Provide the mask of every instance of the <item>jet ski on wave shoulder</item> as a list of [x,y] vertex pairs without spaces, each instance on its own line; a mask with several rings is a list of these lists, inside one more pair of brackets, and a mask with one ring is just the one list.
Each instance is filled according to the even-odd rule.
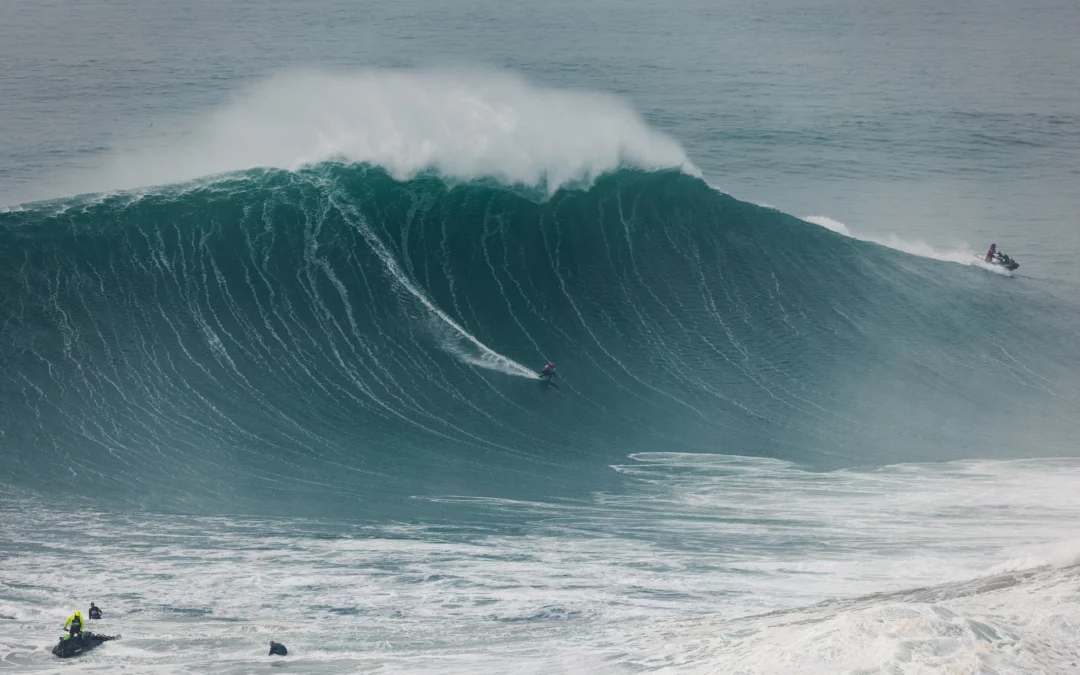
[[996,243],[992,243],[987,253],[983,258],[983,262],[1002,267],[1008,271],[1012,271],[1018,268],[1019,264],[1014,261],[1011,257],[997,249]]

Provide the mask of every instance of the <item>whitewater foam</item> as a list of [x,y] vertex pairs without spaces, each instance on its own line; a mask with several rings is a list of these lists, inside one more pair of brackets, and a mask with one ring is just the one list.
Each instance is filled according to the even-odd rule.
[[709,618],[657,623],[635,636],[649,646],[638,662],[646,671],[679,665],[679,672],[701,673],[724,672],[783,674],[836,672],[916,674],[931,673],[1073,673],[1080,655],[1075,646],[1075,623],[1079,617],[1072,587],[1077,582],[1077,568],[1022,575],[1001,575],[992,579],[818,605],[799,610],[728,621]]
[[[94,654],[100,668],[171,673],[181,666],[201,672],[231,672],[265,653],[266,639],[283,639],[308,670],[316,660],[322,672],[386,669],[396,672],[520,672],[523,661],[541,672],[741,672],[754,673],[891,672],[1025,672],[1068,672],[1075,658],[1077,568],[1066,566],[980,575],[985,562],[1053,550],[1072,533],[1080,504],[1075,487],[1077,460],[979,461],[814,473],[774,459],[679,453],[644,453],[617,467],[628,491],[597,493],[587,500],[539,502],[478,497],[429,496],[449,513],[460,507],[519,523],[510,529],[463,520],[454,524],[390,523],[360,526],[322,521],[85,512],[78,531],[65,530],[71,509],[53,500],[0,500],[0,546],[7,583],[1,586],[0,658],[19,671],[43,672],[56,664],[42,647],[54,641],[56,625],[89,594],[105,609],[108,631],[136,636]],[[54,569],[65,569],[69,584],[55,585]]]
[[448,68],[421,70],[366,69],[352,72],[295,71],[278,74],[243,90],[221,108],[204,118],[172,122],[166,141],[140,141],[116,150],[99,170],[70,179],[72,191],[85,192],[168,184],[239,170],[261,167],[291,170],[325,161],[367,163],[382,167],[400,180],[431,171],[453,181],[488,179],[554,191],[563,186],[588,183],[599,176],[622,167],[653,169],[679,168],[694,175],[700,175],[677,141],[650,128],[628,103],[608,94],[541,87],[503,70]]
[[1052,568],[1060,568],[1080,565],[1080,539],[1076,539],[1037,546],[1032,546],[1025,550],[1022,555],[991,567],[984,571],[981,575],[986,577],[1015,572],[1024,572]]

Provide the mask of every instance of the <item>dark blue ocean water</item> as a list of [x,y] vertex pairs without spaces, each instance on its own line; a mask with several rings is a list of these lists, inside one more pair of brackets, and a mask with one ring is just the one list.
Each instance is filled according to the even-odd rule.
[[[1080,175],[1079,10],[1071,3],[935,5],[931,3],[642,3],[39,3],[6,7],[0,27],[0,400],[0,661],[16,671],[55,668],[47,647],[70,610],[95,598],[122,639],[84,657],[88,668],[165,672],[272,672],[259,651],[270,638],[286,641],[304,672],[839,672],[1064,672],[1076,661],[1075,544],[1080,312]],[[976,260],[992,240],[1022,263],[1011,275]],[[562,373],[557,388],[536,378],[550,358]]]

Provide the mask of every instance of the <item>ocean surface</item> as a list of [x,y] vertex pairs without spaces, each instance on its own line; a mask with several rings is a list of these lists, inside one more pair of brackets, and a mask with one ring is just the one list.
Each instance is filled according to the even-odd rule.
[[[1080,446],[1080,86],[1080,6],[1066,1],[958,3],[821,1],[644,3],[400,2],[89,2],[10,3],[0,21],[0,579],[0,672],[267,673],[1063,673],[1080,671]],[[124,635],[69,664],[49,654],[66,616],[96,601],[105,613],[95,632]],[[1012,274],[978,259],[992,240],[1021,264]],[[271,638],[290,647],[286,660],[266,657]],[[547,360],[558,363],[558,385],[538,379]]]

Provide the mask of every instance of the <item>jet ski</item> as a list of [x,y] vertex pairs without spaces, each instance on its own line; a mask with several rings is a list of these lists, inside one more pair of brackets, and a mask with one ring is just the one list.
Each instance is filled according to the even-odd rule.
[[1011,257],[1006,254],[997,251],[990,260],[983,260],[993,265],[1002,267],[1007,270],[1011,271],[1015,270],[1020,266]]
[[119,639],[121,635],[112,636],[93,634],[89,632],[83,632],[76,636],[65,639],[61,638],[56,646],[52,649],[52,653],[56,656],[62,658],[67,658],[79,655],[92,649],[107,641]]

